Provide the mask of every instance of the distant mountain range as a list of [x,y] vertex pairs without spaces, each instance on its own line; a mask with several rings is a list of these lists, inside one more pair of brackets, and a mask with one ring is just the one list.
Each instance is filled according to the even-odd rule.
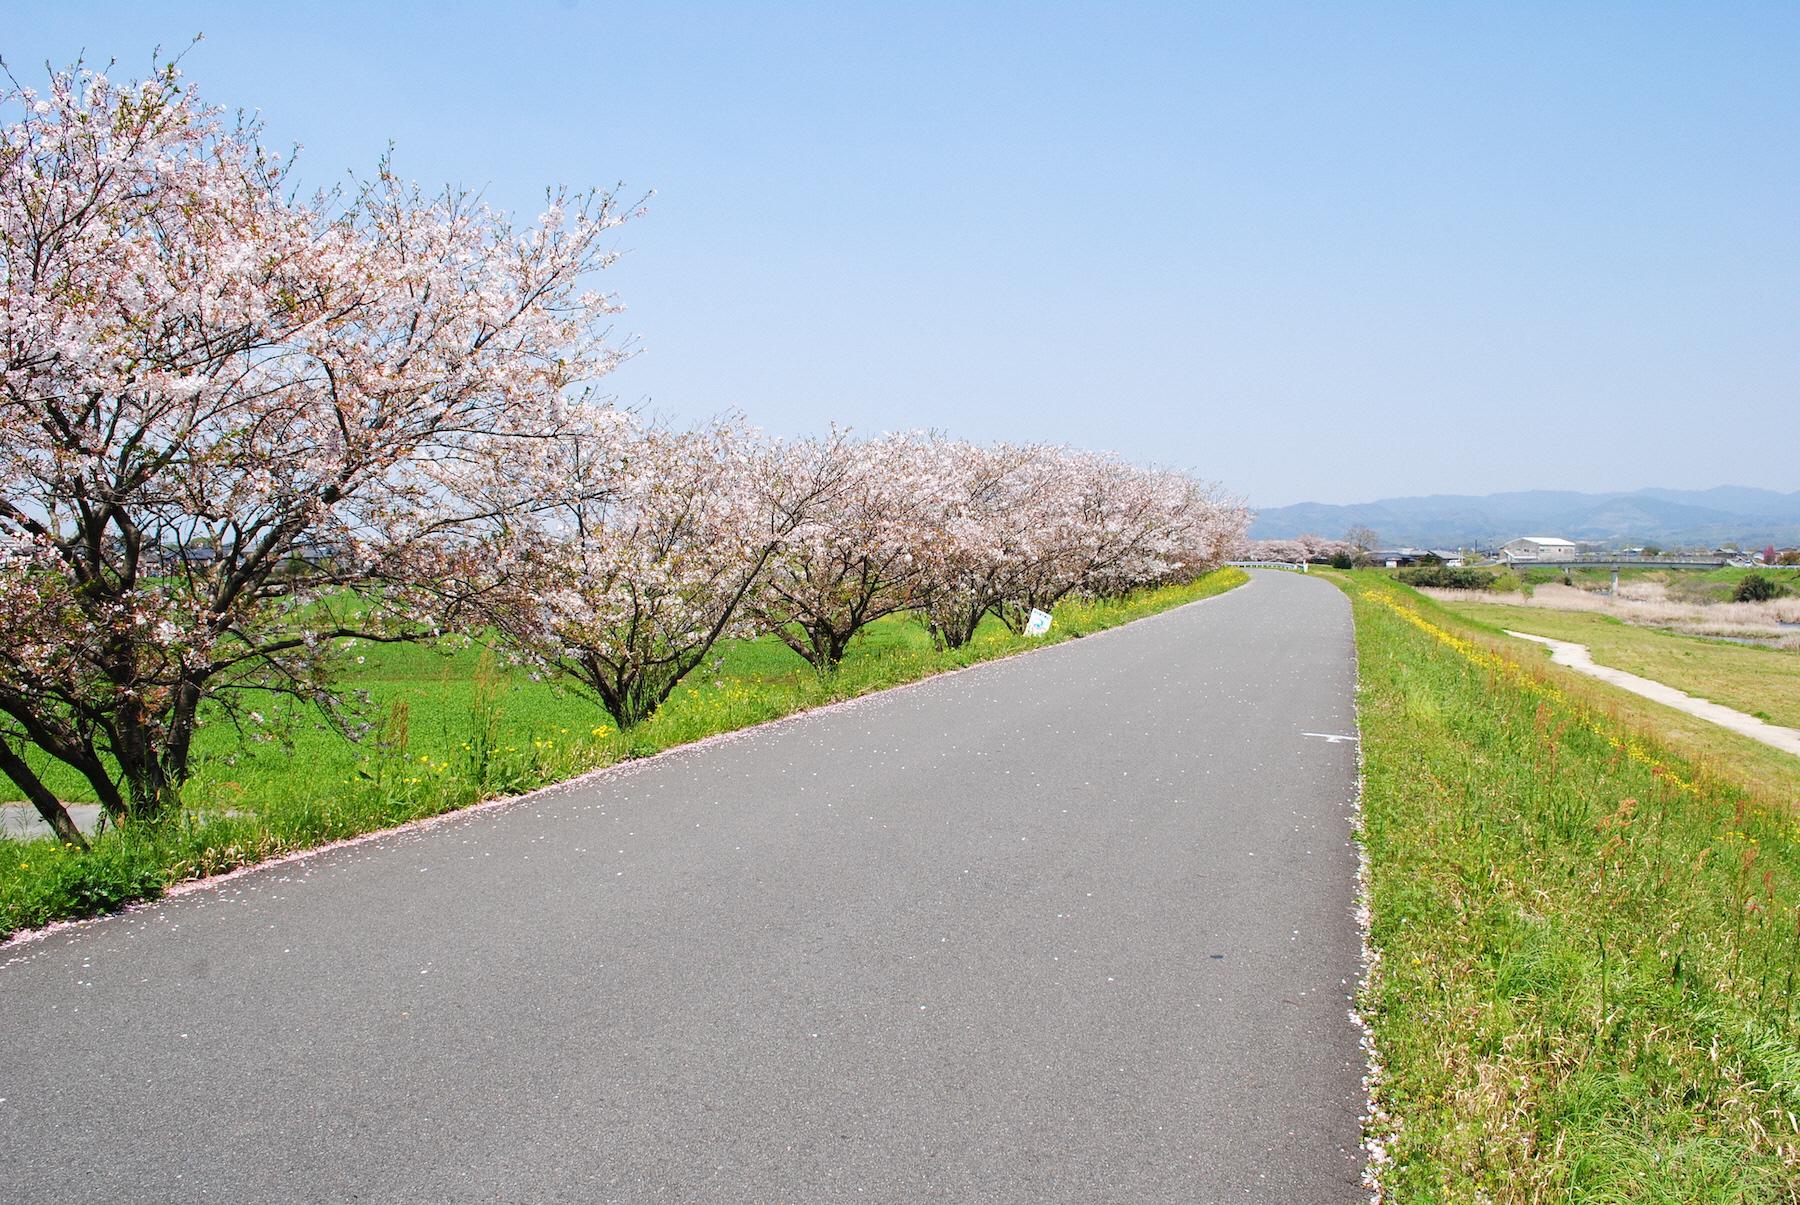
[[1744,547],[1800,545],[1800,490],[1790,493],[1736,486],[1723,486],[1700,491],[1648,488],[1626,493],[1587,493],[1568,491],[1524,491],[1477,496],[1443,495],[1392,498],[1352,505],[1305,503],[1259,510],[1248,534],[1253,538],[1279,538],[1309,534],[1338,538],[1356,524],[1375,530],[1384,546],[1489,547],[1522,535],[1559,536],[1570,540],[1629,544],[1708,545],[1732,541]]

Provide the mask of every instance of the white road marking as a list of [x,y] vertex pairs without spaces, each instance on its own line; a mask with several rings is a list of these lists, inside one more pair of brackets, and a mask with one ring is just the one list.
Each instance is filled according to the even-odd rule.
[[1323,739],[1329,743],[1352,742],[1358,741],[1358,737],[1353,735],[1332,734],[1311,732],[1302,732],[1303,737],[1309,737]]

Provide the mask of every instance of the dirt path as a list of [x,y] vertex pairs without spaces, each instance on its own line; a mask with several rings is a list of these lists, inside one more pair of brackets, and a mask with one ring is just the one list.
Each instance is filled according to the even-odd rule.
[[1771,724],[1759,718],[1687,693],[1668,685],[1594,662],[1587,645],[1509,630],[1508,635],[1548,646],[1552,649],[1552,660],[1556,663],[1579,671],[1665,705],[1672,707],[1788,753],[1800,756],[1800,730]]

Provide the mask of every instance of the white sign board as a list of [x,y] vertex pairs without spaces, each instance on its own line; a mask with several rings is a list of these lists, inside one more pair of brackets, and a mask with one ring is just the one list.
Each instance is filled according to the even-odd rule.
[[1052,622],[1051,615],[1039,609],[1034,608],[1031,612],[1024,630],[1025,635],[1032,636],[1042,636],[1048,633]]

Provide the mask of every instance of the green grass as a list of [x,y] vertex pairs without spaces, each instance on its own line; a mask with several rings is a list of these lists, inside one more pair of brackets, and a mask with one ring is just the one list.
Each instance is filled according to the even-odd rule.
[[[1656,582],[1667,586],[1671,600],[1703,603],[1728,601],[1738,582],[1753,573],[1775,580],[1800,594],[1800,569],[1784,567],[1763,567],[1749,568],[1729,567],[1683,570],[1648,567],[1627,567],[1619,571],[1620,582]],[[1527,586],[1567,581],[1578,587],[1594,590],[1608,589],[1613,579],[1612,569],[1536,569],[1521,566],[1518,575]]]
[[1700,601],[1728,601],[1742,578],[1753,574],[1770,579],[1785,587],[1791,593],[1800,593],[1800,568],[1771,566],[1740,568],[1729,567],[1688,574],[1677,572],[1670,574],[1671,596],[1688,594]]
[[[1015,637],[995,620],[984,621],[970,645],[953,653],[939,652],[919,624],[899,616],[877,622],[856,640],[837,675],[823,679],[777,638],[725,642],[711,662],[692,673],[651,720],[621,735],[598,705],[574,691],[503,665],[479,648],[445,651],[414,645],[370,646],[342,685],[346,691],[367,691],[378,729],[362,743],[349,741],[304,709],[271,698],[262,710],[266,723],[241,733],[226,723],[202,728],[195,773],[184,789],[181,815],[149,832],[105,832],[88,853],[62,847],[52,840],[0,841],[0,936],[60,919],[92,915],[159,894],[169,885],[566,779],[579,773],[966,665],[1094,632],[1228,590],[1247,579],[1240,569],[1221,569],[1191,584],[1160,588],[1115,601],[1069,600],[1055,609],[1053,630],[1043,639]],[[92,798],[81,779],[39,756],[33,759],[61,797],[73,801]]]
[[1456,602],[1447,604],[1452,611],[1497,629],[1509,629],[1587,645],[1597,662],[1673,686],[1690,693],[1784,726],[1800,727],[1800,652],[1687,636],[1625,623],[1609,615],[1497,604]]
[[1697,765],[1661,739],[1662,725],[1603,685],[1551,665],[1373,573],[1344,578],[1356,612],[1372,945],[1380,960],[1362,1001],[1383,1064],[1375,1096],[1390,1124],[1375,1123],[1392,1160],[1381,1175],[1389,1199],[1404,1202],[1751,1202],[1800,1200],[1800,1000],[1800,839],[1787,790],[1758,789],[1724,768]]

